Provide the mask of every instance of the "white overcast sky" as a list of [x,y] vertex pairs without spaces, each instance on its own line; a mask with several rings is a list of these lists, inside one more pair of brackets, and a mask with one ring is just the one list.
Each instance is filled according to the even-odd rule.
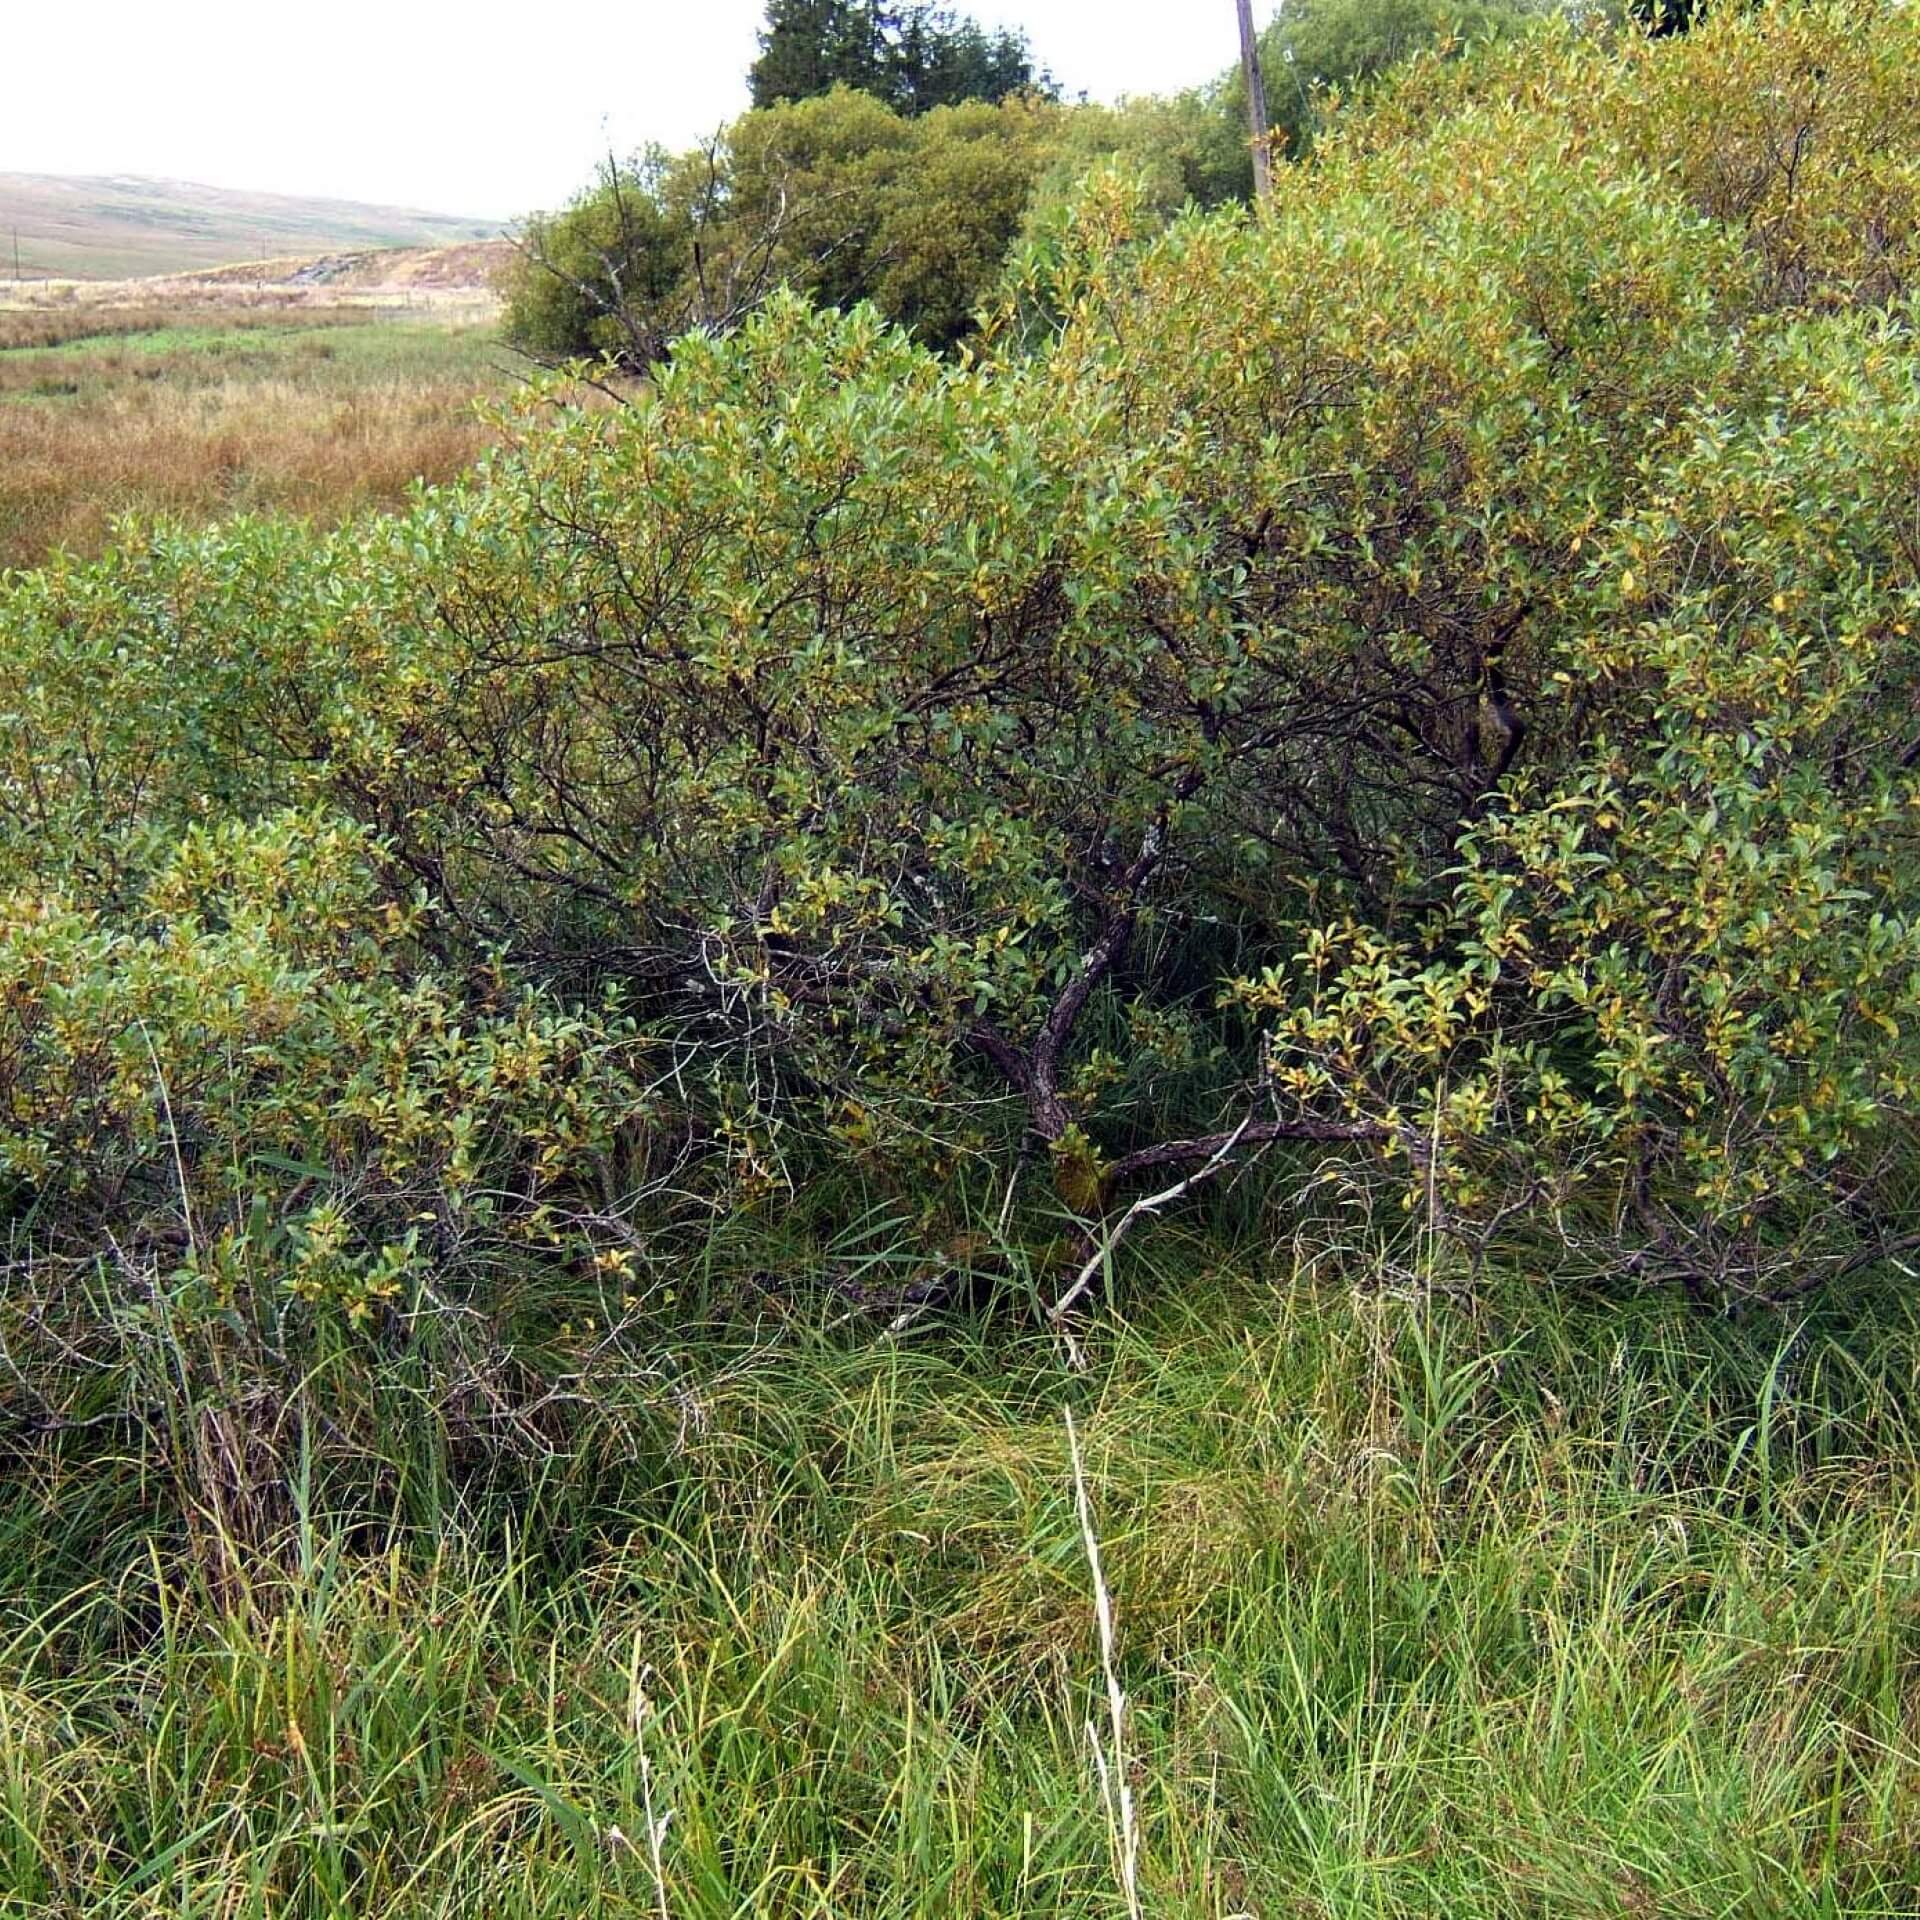
[[[622,153],[647,140],[682,147],[742,110],[763,0],[469,0],[322,0],[316,5],[277,0],[0,0],[0,171],[155,174],[260,191],[331,195],[483,217],[504,217],[565,200],[611,141]],[[1097,99],[1184,87],[1222,70],[1238,53],[1232,0],[961,0],[959,7],[991,25],[1018,24],[1065,88]]]

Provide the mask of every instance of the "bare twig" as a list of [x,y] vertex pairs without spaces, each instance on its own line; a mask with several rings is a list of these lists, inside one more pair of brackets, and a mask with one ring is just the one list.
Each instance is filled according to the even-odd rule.
[[1327,1144],[1377,1143],[1389,1137],[1386,1129],[1372,1122],[1323,1121],[1309,1117],[1263,1121],[1243,1120],[1235,1130],[1157,1143],[1117,1158],[1104,1170],[1103,1183],[1108,1192],[1142,1173],[1169,1166],[1210,1161],[1222,1151],[1287,1141]]
[[1108,1261],[1122,1239],[1138,1219],[1156,1214],[1217,1173],[1241,1142],[1252,1124],[1249,1118],[1222,1139],[1210,1158],[1200,1168],[1163,1190],[1136,1200],[1086,1261],[1072,1285],[1057,1299],[1049,1315],[1056,1327],[1087,1290],[1104,1263]]

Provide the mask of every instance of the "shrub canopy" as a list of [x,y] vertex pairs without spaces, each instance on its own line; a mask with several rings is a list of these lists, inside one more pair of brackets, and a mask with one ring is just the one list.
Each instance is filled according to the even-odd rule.
[[1899,1178],[1915,1071],[1920,425],[1911,300],[1920,146],[1906,96],[1920,43],[1911,10],[1846,4],[1730,13],[1681,38],[1602,50],[1564,24],[1463,62],[1422,61],[1280,181],[1270,210],[1157,219],[1139,187],[1107,176],[1035,235],[1002,326],[967,363],[942,362],[866,306],[841,317],[781,296],[733,337],[684,341],[647,391],[613,415],[531,407],[514,445],[469,482],[325,540],[273,523],[133,541],[108,562],[13,581],[0,660],[6,996],[0,1086],[8,1207],[42,1231],[275,1221],[382,1286],[416,1257],[390,1196],[432,1216],[443,1248],[514,1234],[611,1233],[608,1194],[698,1193],[740,1205],[825,1154],[937,1207],[944,1183],[994,1182],[1086,1219],[1139,1182],[1285,1141],[1301,1184],[1338,1165],[1393,1184],[1431,1230],[1740,1295],[1776,1295],[1879,1253],[1910,1229]]

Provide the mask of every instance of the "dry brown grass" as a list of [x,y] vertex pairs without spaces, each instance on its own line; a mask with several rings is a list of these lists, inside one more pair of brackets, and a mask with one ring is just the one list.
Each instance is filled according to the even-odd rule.
[[384,386],[343,398],[311,392],[291,382],[232,381],[215,388],[122,393],[87,407],[83,425],[50,409],[9,409],[0,420],[0,565],[31,566],[56,549],[93,553],[106,543],[114,517],[137,508],[200,521],[235,511],[272,507],[336,519],[360,507],[396,502],[414,480],[447,478],[478,456],[489,435],[466,408],[471,391]]
[[441,481],[473,461],[491,437],[474,404],[511,383],[485,334],[349,314],[223,313],[212,332],[203,313],[171,308],[0,316],[0,566],[35,566],[59,549],[89,555],[107,544],[116,517],[137,510],[203,523],[237,511],[281,509],[332,522],[362,508],[395,503],[415,480]]

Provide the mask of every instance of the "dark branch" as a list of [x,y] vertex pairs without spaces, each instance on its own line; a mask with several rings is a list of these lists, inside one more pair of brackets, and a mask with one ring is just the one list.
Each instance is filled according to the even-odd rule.
[[1387,1129],[1373,1122],[1338,1122],[1308,1117],[1245,1123],[1239,1128],[1191,1138],[1166,1141],[1127,1154],[1107,1165],[1103,1183],[1109,1192],[1126,1181],[1163,1168],[1208,1161],[1227,1147],[1252,1147],[1286,1141],[1331,1144],[1379,1143],[1391,1137]]

